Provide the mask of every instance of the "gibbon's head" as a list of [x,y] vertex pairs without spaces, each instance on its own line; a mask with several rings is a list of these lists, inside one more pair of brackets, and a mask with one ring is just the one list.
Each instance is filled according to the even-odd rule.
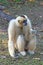
[[28,16],[24,15],[21,15],[23,16],[18,16],[16,19],[16,24],[20,27],[26,26],[27,24],[27,18],[26,17]]

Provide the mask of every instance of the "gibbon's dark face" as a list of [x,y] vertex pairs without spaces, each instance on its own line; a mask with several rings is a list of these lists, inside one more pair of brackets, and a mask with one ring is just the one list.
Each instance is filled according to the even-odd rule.
[[22,26],[25,26],[27,25],[27,21],[25,17],[26,16],[20,16],[20,20],[19,18],[18,22],[22,28]]

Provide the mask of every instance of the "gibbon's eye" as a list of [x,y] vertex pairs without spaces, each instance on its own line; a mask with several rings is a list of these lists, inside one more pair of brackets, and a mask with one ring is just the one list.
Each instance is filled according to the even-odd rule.
[[20,20],[18,20],[18,23],[20,23]]
[[26,27],[27,24],[27,20],[24,20],[23,22]]
[[18,20],[18,23],[22,24],[23,22],[20,20]]

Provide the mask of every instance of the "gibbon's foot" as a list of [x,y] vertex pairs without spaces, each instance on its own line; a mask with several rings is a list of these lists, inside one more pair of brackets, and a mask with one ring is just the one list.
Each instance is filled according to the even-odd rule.
[[32,55],[36,52],[30,50],[27,52],[31,55]]
[[26,52],[24,51],[23,51],[19,53],[21,54],[19,55],[26,56]]
[[16,59],[20,57],[17,55],[14,56],[15,60]]
[[15,53],[15,54],[10,57],[17,59],[18,57],[19,59],[19,55]]

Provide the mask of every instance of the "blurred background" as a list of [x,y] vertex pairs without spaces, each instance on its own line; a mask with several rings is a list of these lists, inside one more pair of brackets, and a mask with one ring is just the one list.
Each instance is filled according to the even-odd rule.
[[[6,14],[9,16],[9,15],[15,19],[18,15],[22,15],[23,14],[27,15],[31,22],[32,25],[32,27],[34,30],[37,30],[37,32],[36,32],[36,38],[37,38],[37,48],[36,48],[36,52],[38,52],[38,54],[37,53],[35,57],[39,57],[39,59],[41,59],[43,61],[43,0],[0,0],[0,55],[5,55],[6,56],[8,55],[8,49],[7,49],[8,47],[7,47],[7,42],[8,42],[8,33],[7,33],[8,23],[9,23],[9,20],[6,19],[6,17],[3,18],[1,15],[1,12],[4,17],[3,13]],[[0,57],[3,58],[4,56]],[[8,17],[9,19],[10,17]],[[38,55],[38,56],[37,56]],[[5,65],[5,64],[4,64]],[[40,65],[40,64],[39,65]]]

